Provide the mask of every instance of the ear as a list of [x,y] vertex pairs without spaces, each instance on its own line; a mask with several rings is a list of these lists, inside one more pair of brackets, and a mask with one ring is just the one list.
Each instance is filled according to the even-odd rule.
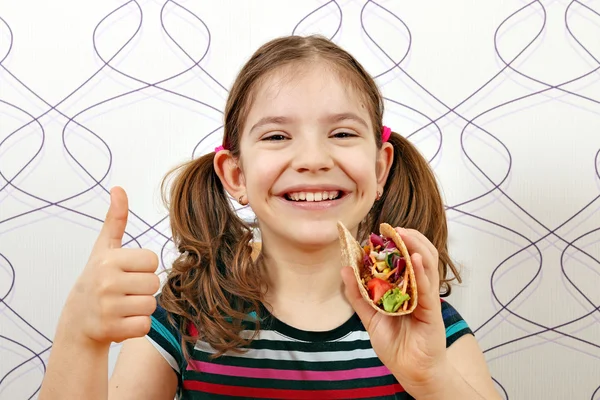
[[246,194],[246,190],[245,181],[242,169],[240,167],[238,162],[239,160],[233,157],[229,151],[218,151],[215,156],[213,163],[216,174],[218,175],[225,189],[233,198],[237,199],[242,195]]
[[376,166],[377,184],[377,191],[383,192],[393,161],[394,157],[394,148],[392,144],[388,142],[384,142],[381,149],[378,152],[377,162]]

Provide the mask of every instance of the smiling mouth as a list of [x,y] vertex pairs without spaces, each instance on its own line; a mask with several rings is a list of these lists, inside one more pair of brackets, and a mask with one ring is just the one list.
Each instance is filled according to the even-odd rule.
[[286,193],[284,196],[285,199],[289,201],[300,202],[317,202],[337,200],[345,195],[342,191],[319,191],[317,192],[300,192]]

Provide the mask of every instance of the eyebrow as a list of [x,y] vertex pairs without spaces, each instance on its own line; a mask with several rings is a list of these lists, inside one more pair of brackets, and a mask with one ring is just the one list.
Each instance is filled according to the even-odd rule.
[[293,119],[288,117],[282,116],[268,116],[262,118],[257,122],[254,124],[250,130],[250,134],[251,133],[255,130],[263,126],[273,124],[278,124],[280,125],[290,123]]
[[[344,113],[340,113],[328,115],[322,118],[321,117],[321,121],[329,123],[337,123],[347,121],[353,121],[358,123],[368,129],[368,125],[365,120],[358,116],[357,114],[349,112]],[[251,127],[250,133],[259,128],[263,126],[273,124],[277,124],[281,125],[286,124],[293,122],[293,118],[282,116],[267,116],[262,118]]]
[[343,113],[333,114],[323,118],[323,122],[324,121],[331,123],[337,123],[347,121],[353,121],[358,123],[368,129],[368,125],[365,120],[358,116],[357,114],[349,112]]

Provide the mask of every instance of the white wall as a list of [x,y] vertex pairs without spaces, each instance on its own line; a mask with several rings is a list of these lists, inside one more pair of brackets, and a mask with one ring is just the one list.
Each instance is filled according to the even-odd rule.
[[388,100],[385,123],[409,136],[432,162],[444,189],[450,222],[452,255],[463,265],[465,282],[450,298],[476,332],[493,374],[508,399],[600,399],[600,310],[600,283],[598,219],[600,119],[600,1],[416,1],[382,1],[378,4],[365,1],[152,1],[0,0],[0,300],[0,399],[35,399],[62,303],[85,262],[108,204],[107,189],[121,184],[130,195],[129,246],[145,246],[160,253],[165,267],[172,256],[164,210],[158,198],[158,185],[163,174],[176,163],[211,150],[220,141],[222,112],[227,90],[240,66],[259,45],[272,37],[292,33],[322,32],[352,52],[376,77]]

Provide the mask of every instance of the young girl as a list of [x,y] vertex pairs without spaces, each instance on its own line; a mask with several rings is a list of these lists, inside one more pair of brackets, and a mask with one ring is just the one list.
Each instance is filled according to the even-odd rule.
[[[72,291],[61,316],[40,399],[213,399],[236,398],[328,399],[382,398],[397,399],[499,399],[476,339],[456,310],[439,298],[450,293],[447,267],[458,277],[447,251],[447,226],[441,197],[427,162],[407,140],[383,126],[383,99],[374,81],[351,55],[324,38],[291,36],[274,40],[261,47],[241,70],[226,102],[224,145],[174,171],[170,192],[170,218],[174,241],[180,253],[158,297],[157,256],[148,250],[120,248],[127,220],[127,197],[121,188],[113,188],[108,215],[85,270]],[[409,316],[389,317],[375,312],[362,298],[350,267],[341,268],[337,221],[342,221],[360,241],[384,221],[396,227],[411,253],[418,287],[418,308]],[[259,256],[251,228],[235,214],[228,196],[253,207],[261,237]],[[109,344],[126,340],[109,383],[107,373]]]

